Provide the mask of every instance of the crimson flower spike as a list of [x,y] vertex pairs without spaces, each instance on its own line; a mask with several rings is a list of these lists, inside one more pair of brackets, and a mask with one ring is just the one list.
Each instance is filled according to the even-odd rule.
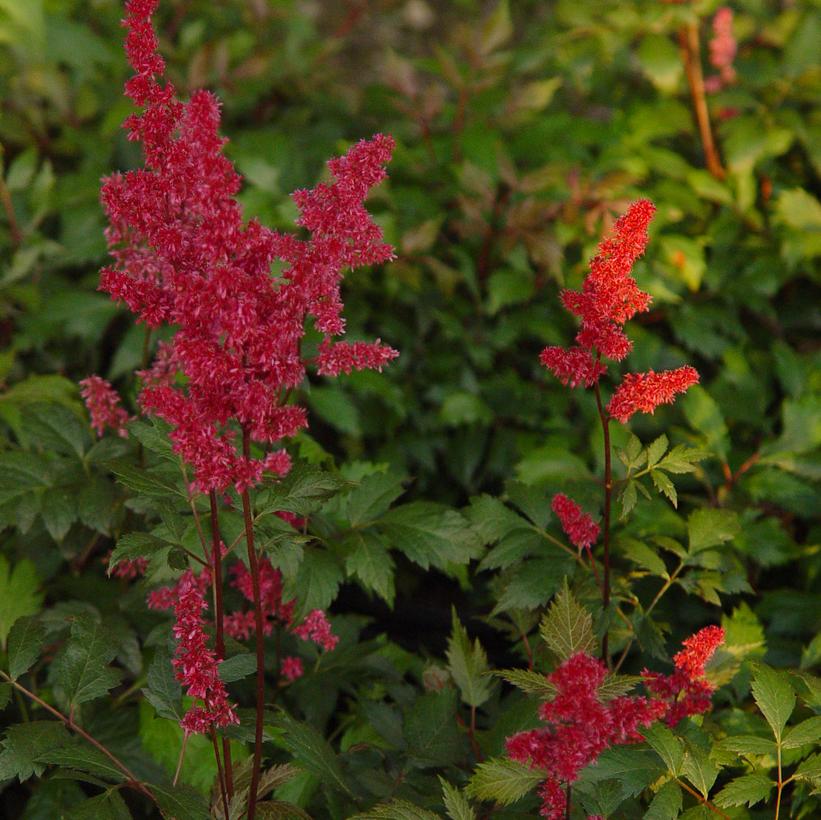
[[[114,264],[102,271],[100,288],[128,306],[148,327],[172,324],[177,330],[168,350],[163,351],[163,366],[147,371],[139,400],[143,409],[171,423],[174,449],[194,468],[193,489],[200,492],[223,491],[233,486],[239,493],[260,480],[264,471],[282,475],[290,469],[290,459],[280,448],[257,460],[238,447],[238,434],[266,445],[276,444],[307,426],[307,412],[284,398],[304,380],[307,364],[300,347],[309,319],[324,336],[314,363],[319,374],[332,376],[362,368],[380,369],[399,354],[379,342],[337,342],[345,329],[340,289],[343,270],[391,260],[393,253],[363,204],[370,188],[382,181],[394,146],[392,138],[382,135],[355,144],[346,155],[328,162],[333,181],[293,193],[300,213],[298,224],[309,231],[307,240],[270,230],[253,219],[245,225],[236,195],[243,181],[222,151],[226,141],[219,133],[220,104],[211,93],[197,90],[188,102],[180,102],[171,83],[161,79],[165,68],[151,20],[159,0],[129,0],[126,6],[126,50],[135,74],[126,85],[126,93],[141,110],[126,120],[130,140],[142,142],[146,167],[107,178],[101,197],[110,222],[107,237]],[[270,273],[275,259],[284,263],[278,278]],[[175,383],[176,372],[184,374],[185,387]]]

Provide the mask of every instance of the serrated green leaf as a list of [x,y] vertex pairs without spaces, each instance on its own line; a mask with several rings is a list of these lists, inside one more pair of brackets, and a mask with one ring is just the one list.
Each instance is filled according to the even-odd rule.
[[337,757],[327,740],[313,727],[283,714],[273,724],[284,731],[279,740],[292,755],[299,766],[316,777],[326,786],[349,795],[351,791],[345,779]]
[[620,675],[608,673],[597,692],[598,697],[601,702],[605,702],[616,697],[620,697],[629,693],[634,689],[636,685],[642,681],[641,676],[633,675]]
[[298,806],[288,802],[282,801],[264,801],[256,804],[256,816],[261,820],[312,820],[311,816]]
[[317,548],[304,551],[303,559],[294,579],[286,579],[285,589],[283,593],[284,601],[295,597],[298,602],[297,616],[303,615],[312,610],[328,608],[335,598],[339,588],[344,579],[344,573],[335,556],[326,550]]
[[221,680],[226,683],[230,683],[244,678],[250,675],[256,671],[256,656],[248,652],[235,655],[224,660],[219,665],[219,675]]
[[142,691],[147,700],[153,705],[157,713],[161,717],[179,721],[183,716],[181,699],[182,695],[181,686],[177,679],[168,653],[163,649],[158,649],[153,659],[147,675],[147,686]]
[[667,475],[659,469],[655,469],[650,472],[651,478],[656,489],[669,499],[673,506],[677,508],[677,492],[675,486]]
[[509,759],[492,759],[478,764],[465,792],[476,799],[508,805],[519,800],[535,788],[544,778],[544,772]]
[[69,809],[66,814],[62,815],[66,820],[131,820],[132,816],[124,800],[117,790],[111,789],[101,794],[87,800],[80,804]]
[[722,788],[714,798],[713,802],[720,807],[724,808],[745,805],[750,807],[768,798],[775,784],[774,782],[764,775],[759,773],[753,773],[736,778]]
[[816,781],[821,781],[821,754],[816,754],[801,762],[794,775],[796,779]]
[[34,775],[38,777],[44,772],[45,764],[37,762],[40,755],[50,749],[56,749],[68,742],[70,736],[60,721],[32,721],[25,723],[13,725],[7,729],[0,758],[0,781],[16,777],[22,782]]
[[209,820],[210,814],[205,798],[197,790],[185,785],[172,786],[168,785],[148,784],[155,797],[164,817],[168,820]]
[[28,671],[38,658],[46,637],[46,631],[36,616],[25,616],[15,621],[8,635],[8,652],[9,674],[14,681]]
[[588,767],[582,774],[582,778],[585,782],[596,783],[608,780],[620,782],[623,798],[636,796],[666,772],[655,752],[648,749],[636,748],[626,746],[607,749],[599,758],[595,766]]
[[325,502],[343,489],[346,483],[340,476],[312,465],[298,462],[291,471],[275,485],[266,489],[257,500],[257,509],[260,514],[268,514],[280,511],[287,511],[304,517],[317,511]]
[[66,701],[75,706],[102,696],[119,683],[121,676],[120,672],[107,666],[117,653],[117,646],[112,642],[110,632],[104,624],[87,618],[82,618],[72,623],[70,639],[57,656],[51,666],[49,672],[49,679],[55,687],[61,690]]
[[579,652],[591,653],[595,651],[596,641],[592,626],[592,615],[576,601],[565,580],[564,587],[557,593],[548,611],[540,623],[540,636],[562,661]]
[[397,498],[403,494],[404,488],[400,477],[391,473],[375,473],[365,477],[356,488],[347,495],[347,512],[348,520],[352,527],[358,527],[383,515]]
[[388,802],[379,804],[364,812],[351,816],[348,820],[441,820],[439,815],[401,799],[395,799]]
[[624,519],[635,507],[637,502],[637,481],[630,479],[622,488],[618,497],[621,508],[620,518]]
[[514,530],[521,529],[528,526],[528,522],[511,509],[500,499],[485,494],[480,496],[471,498],[469,507],[464,511],[472,526],[482,540],[488,544],[495,543]]
[[476,820],[476,814],[467,799],[458,788],[447,782],[443,777],[439,776],[439,782],[442,788],[443,794],[443,800],[448,817],[452,820]]
[[782,741],[782,748],[787,749],[798,748],[805,745],[821,743],[821,716],[816,715],[805,720],[795,726],[791,727],[785,734]]
[[417,699],[406,715],[404,725],[409,754],[416,764],[425,767],[450,765],[463,758],[466,750],[465,739],[459,731],[456,723],[457,707],[457,698],[455,690],[451,688],[436,692],[426,693]]
[[505,579],[502,592],[492,614],[513,610],[532,610],[545,604],[560,587],[563,581],[572,570],[573,563],[572,558],[555,548],[554,557],[529,559],[510,569],[509,574]]
[[108,560],[108,568],[109,574],[121,561],[127,561],[142,557],[149,557],[159,550],[169,548],[169,543],[148,533],[140,532],[125,533],[118,539],[117,543]]
[[667,568],[663,560],[659,557],[658,552],[648,546],[643,542],[633,538],[620,539],[619,544],[622,553],[631,561],[649,572],[653,575],[666,579],[668,576]]
[[489,670],[486,653],[477,639],[471,644],[467,632],[461,624],[453,607],[452,614],[452,630],[447,649],[448,668],[461,693],[463,702],[474,707],[480,706],[490,698],[493,690],[493,680],[485,674]]
[[557,694],[557,688],[545,675],[531,670],[518,669],[496,670],[493,674],[500,677],[528,694],[532,694],[544,700],[552,700]]
[[751,687],[753,696],[759,708],[772,729],[777,741],[780,741],[783,730],[795,706],[795,694],[786,675],[762,664],[755,664],[753,672],[753,679]]
[[683,805],[683,797],[681,787],[674,781],[669,781],[662,786],[653,798],[644,816],[644,820],[674,820],[678,817]]
[[666,435],[662,434],[649,445],[646,450],[647,467],[651,468],[657,464],[666,451],[669,445],[669,441]]
[[535,530],[521,527],[505,534],[488,552],[478,565],[478,570],[503,569],[520,562],[531,555],[539,553],[544,544],[544,537]]
[[720,748],[741,755],[775,755],[777,751],[776,743],[770,738],[766,738],[750,735],[738,735],[722,739],[718,744]]
[[181,485],[182,475],[177,476],[172,466],[164,464],[155,467],[143,469],[119,464],[112,467],[112,471],[116,476],[119,482],[141,496],[163,500],[176,497],[181,497],[187,501],[187,495]]
[[45,750],[36,757],[37,762],[74,769],[100,777],[110,782],[121,783],[124,779],[124,774],[104,754],[97,749],[78,740],[73,740],[58,747]]
[[90,436],[87,428],[74,413],[64,406],[54,403],[49,404],[40,403],[27,406],[24,418],[24,428],[29,441],[36,442],[41,447],[57,452],[76,456],[81,459],[90,441]]
[[68,532],[72,524],[78,517],[78,511],[75,497],[67,489],[60,487],[51,490],[43,501],[40,510],[44,525],[51,536],[57,543],[61,542]]
[[26,559],[20,561],[12,568],[5,556],[0,555],[0,646],[5,647],[11,627],[19,618],[37,613],[42,603],[43,595],[39,588],[40,583],[33,563]]
[[706,798],[718,775],[718,769],[708,755],[699,749],[690,746],[684,758],[682,769],[683,774],[698,791]]
[[434,566],[445,569],[449,563],[464,564],[480,555],[482,548],[481,541],[463,516],[456,511],[436,503],[419,501],[393,508],[380,519],[379,526],[392,546],[403,553],[412,561],[424,569]]
[[693,554],[732,539],[740,532],[740,525],[738,516],[734,511],[721,509],[704,508],[693,511],[688,518],[689,551]]
[[639,731],[648,744],[659,756],[672,774],[676,776],[680,773],[684,757],[684,749],[681,741],[664,725],[658,722]]
[[697,463],[711,457],[707,451],[696,448],[691,448],[684,445],[677,445],[658,463],[658,467],[675,474],[680,474],[691,473],[695,471]]
[[2,682],[0,685],[0,712],[6,708],[12,697],[12,686],[8,683]]
[[369,530],[352,532],[345,541],[345,545],[350,551],[345,560],[346,571],[351,575],[356,575],[366,589],[374,591],[392,608],[395,596],[394,575],[395,565],[388,551],[376,534]]

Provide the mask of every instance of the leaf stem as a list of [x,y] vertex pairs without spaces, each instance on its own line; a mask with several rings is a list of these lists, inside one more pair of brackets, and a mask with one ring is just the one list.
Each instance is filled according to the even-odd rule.
[[[264,694],[265,680],[263,618],[260,593],[260,584],[258,558],[255,547],[252,508],[247,487],[241,494],[250,573],[251,573],[254,602],[256,658],[257,663],[256,678],[256,709],[254,754],[247,815],[247,820],[254,820],[256,807],[257,793],[260,776],[262,755],[264,708]],[[244,426],[242,431],[243,455],[248,459],[250,452],[250,434]]]
[[58,719],[69,729],[81,737],[108,758],[117,769],[124,774],[127,779],[127,784],[144,795],[157,805],[157,800],[147,785],[138,779],[134,773],[106,747],[76,723],[72,717],[65,715],[43,700],[38,696],[14,680],[4,671],[0,669],[0,678],[10,684],[17,691],[23,694]]
[[714,813],[727,820],[731,820],[730,816],[715,806],[712,802],[697,791],[684,781],[677,777],[675,779],[677,783],[700,802],[704,806]]
[[[217,767],[218,784],[226,820],[230,818],[226,787],[226,775],[221,762],[217,739],[213,726],[210,733]],[[222,742],[225,743],[225,737]]]
[[784,785],[782,769],[782,745],[780,733],[777,739],[777,797],[775,811],[774,820],[779,820],[781,801]]

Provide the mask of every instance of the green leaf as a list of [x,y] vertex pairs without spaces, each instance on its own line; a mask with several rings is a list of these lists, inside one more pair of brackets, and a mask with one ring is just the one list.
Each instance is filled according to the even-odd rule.
[[465,510],[465,514],[474,529],[482,540],[488,544],[497,542],[511,532],[528,526],[528,522],[511,509],[500,499],[485,494],[471,499],[469,507]]
[[168,653],[163,649],[158,649],[153,659],[147,675],[147,686],[142,691],[147,700],[153,705],[157,713],[161,717],[179,721],[183,716],[181,699],[182,695],[181,686],[177,679]]
[[646,749],[627,747],[617,747],[605,750],[595,765],[584,770],[581,777],[585,782],[596,783],[607,780],[614,780],[620,783],[623,797],[636,796],[666,772],[661,765],[655,752]]
[[110,533],[112,519],[116,506],[116,494],[114,486],[109,479],[98,476],[91,476],[84,485],[77,498],[77,510],[80,521],[90,528],[104,534]]
[[704,508],[693,511],[688,518],[689,552],[693,554],[732,539],[740,532],[740,525],[737,514],[733,511],[721,509]]
[[646,570],[653,575],[666,579],[668,576],[667,568],[664,562],[659,556],[658,551],[649,547],[643,542],[633,538],[619,539],[619,546],[623,554],[632,562]]
[[347,573],[358,577],[366,589],[374,591],[392,608],[395,596],[394,575],[395,565],[388,551],[375,534],[369,530],[352,532],[345,542],[346,547],[350,549],[345,562]]
[[648,744],[659,756],[672,774],[676,776],[680,774],[684,756],[684,749],[682,743],[664,724],[658,722],[639,731]]
[[3,743],[3,749],[0,753],[0,781],[16,777],[22,782],[34,775],[40,778],[46,765],[38,762],[39,756],[48,750],[58,748],[68,742],[70,736],[60,721],[33,721],[25,723],[13,725],[8,728]]
[[181,485],[182,478],[170,465],[164,464],[145,469],[119,464],[111,468],[120,483],[132,490],[139,495],[159,499],[165,501],[175,497],[181,497],[187,501],[187,496]]
[[15,621],[8,635],[8,652],[9,674],[14,681],[28,671],[38,658],[46,637],[46,630],[35,616],[25,616]]
[[108,565],[109,574],[120,562],[133,560],[142,557],[149,557],[160,549],[168,549],[169,543],[148,533],[140,532],[133,532],[122,535],[118,540],[116,545],[109,558]]
[[641,676],[633,675],[620,675],[608,673],[598,690],[598,697],[601,702],[605,702],[616,697],[620,697],[629,693],[634,689],[636,685],[642,681]]
[[718,743],[720,748],[741,755],[775,755],[777,751],[776,743],[770,738],[766,738],[750,735],[738,735],[725,738]]
[[662,786],[653,798],[644,816],[644,820],[674,820],[678,817],[683,805],[683,797],[681,787],[674,781],[669,781]]
[[174,786],[168,785],[148,784],[164,816],[168,820],[209,820],[210,814],[206,800],[197,790],[185,785]]
[[45,750],[37,758],[37,762],[62,766],[66,768],[74,769],[94,775],[116,783],[124,782],[124,774],[104,754],[94,747],[78,740],[73,741],[57,747]]
[[666,435],[663,434],[657,438],[647,447],[646,451],[647,467],[651,468],[657,464],[666,451],[669,445],[669,441]]
[[554,684],[543,674],[530,670],[518,669],[496,670],[493,674],[498,676],[525,692],[536,696],[544,700],[552,700],[556,695],[558,690]]
[[787,749],[798,748],[802,746],[821,742],[821,716],[816,715],[805,720],[795,726],[790,728],[783,737],[782,748]]
[[565,579],[564,586],[557,594],[540,625],[540,635],[547,644],[561,659],[565,660],[578,652],[593,653],[596,647],[596,641],[592,626],[592,615],[580,605],[570,591]]
[[310,815],[298,806],[292,803],[283,801],[265,801],[256,803],[256,816],[261,820],[312,820]]
[[793,776],[797,779],[810,780],[814,782],[821,781],[821,754],[816,754],[802,761]]
[[336,790],[350,795],[351,791],[345,779],[337,757],[328,741],[313,727],[283,714],[275,722],[275,726],[284,730],[278,741],[291,753],[299,766],[316,777],[324,784]]
[[629,480],[623,487],[617,499],[621,505],[621,509],[620,518],[624,519],[635,508],[637,501],[637,482],[634,480]]
[[675,486],[667,475],[660,470],[656,469],[650,471],[651,478],[656,489],[669,499],[673,506],[677,508],[677,494]]
[[395,799],[385,803],[381,803],[364,812],[351,816],[348,820],[440,820],[440,816],[405,800]]
[[706,753],[690,745],[683,762],[682,770],[684,775],[698,790],[706,798],[718,775],[718,769]]
[[463,702],[472,707],[479,707],[490,698],[493,690],[493,680],[486,674],[489,668],[486,654],[477,637],[471,645],[467,632],[459,621],[455,608],[452,608],[452,630],[447,649],[448,668],[461,693]]
[[365,477],[355,489],[347,495],[347,514],[348,520],[352,527],[358,527],[381,516],[388,510],[390,506],[404,491],[401,477],[391,473],[374,473]]
[[508,0],[499,0],[494,10],[482,25],[478,46],[481,54],[488,55],[500,47],[509,40],[513,33],[513,26],[510,14]]
[[509,759],[492,759],[478,764],[472,777],[466,788],[466,794],[476,799],[508,805],[522,798],[544,779],[544,772]]
[[117,790],[110,789],[72,808],[63,816],[68,820],[131,820],[132,816],[124,800]]
[[298,614],[304,614],[315,609],[326,609],[333,601],[344,578],[344,573],[335,556],[323,549],[314,548],[305,551],[302,562],[294,579],[285,584],[284,599],[296,598],[298,602]]
[[78,516],[75,496],[64,488],[53,488],[45,499],[40,510],[42,518],[48,532],[55,541],[61,542]]
[[550,548],[554,555],[549,558],[529,559],[512,568],[503,587],[503,591],[494,609],[492,614],[517,609],[533,610],[547,602],[554,593],[560,588],[563,581],[572,570],[573,564],[572,558],[557,549]]
[[705,447],[725,459],[729,445],[729,434],[721,410],[716,402],[703,387],[697,385],[690,388],[682,399],[681,403],[685,416],[691,427],[703,435]]
[[12,568],[5,556],[0,555],[0,646],[5,647],[11,627],[21,617],[37,613],[41,606],[43,598],[34,564],[26,559],[21,560]]
[[448,817],[452,820],[476,820],[476,814],[467,799],[458,788],[447,782],[443,777],[439,776],[439,782],[442,788],[443,794],[443,800]]
[[434,566],[444,569],[449,563],[465,564],[480,554],[482,546],[480,540],[460,513],[436,503],[420,501],[396,507],[384,515],[380,522],[380,528],[394,548],[401,551],[411,560],[424,569]]
[[26,435],[31,442],[37,442],[38,446],[64,454],[75,455],[81,459],[90,441],[90,436],[87,428],[72,411],[58,403],[29,405],[26,409],[24,420]]
[[256,671],[256,656],[250,653],[244,652],[225,659],[219,665],[219,675],[221,680],[226,683],[230,683],[245,678]]
[[345,485],[344,479],[335,474],[306,463],[298,463],[279,483],[265,490],[257,500],[258,511],[263,514],[281,511],[288,511],[304,517],[317,511],[323,503],[339,492]]
[[759,708],[772,729],[777,741],[780,741],[783,730],[795,706],[795,694],[786,675],[762,664],[755,664],[753,671],[752,694]]
[[117,652],[116,644],[111,640],[110,630],[102,623],[86,618],[80,618],[71,626],[71,638],[55,659],[49,671],[49,680],[61,690],[65,698],[73,707],[104,695],[120,681],[121,673],[117,670],[108,667],[108,663],[114,658]]
[[763,774],[755,773],[742,776],[733,780],[718,792],[713,801],[717,805],[724,808],[745,805],[750,807],[768,798],[775,783]]
[[419,696],[405,717],[405,738],[407,742],[409,754],[416,764],[424,767],[431,766],[446,766],[462,759],[465,752],[465,743],[456,723],[457,706],[455,689],[445,689],[440,692],[432,692]]

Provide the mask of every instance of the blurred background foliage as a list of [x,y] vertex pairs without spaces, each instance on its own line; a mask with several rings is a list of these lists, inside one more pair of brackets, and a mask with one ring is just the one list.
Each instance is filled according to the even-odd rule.
[[[297,213],[287,194],[322,177],[325,159],[376,130],[392,134],[399,143],[388,179],[368,204],[397,250],[397,261],[345,281],[350,337],[380,337],[403,355],[382,374],[366,372],[305,386],[312,428],[298,443],[302,455],[319,462],[329,452],[356,480],[383,465],[411,480],[406,497],[463,506],[475,495],[571,490],[596,499],[601,447],[592,397],[564,389],[537,364],[543,345],[569,343],[575,327],[557,299],[561,286],[578,287],[601,235],[634,198],[648,197],[658,205],[648,252],[635,270],[640,285],[654,296],[653,309],[630,324],[636,348],[626,363],[630,371],[695,364],[703,383],[675,406],[635,418],[632,427],[645,443],[666,431],[673,441],[706,448],[713,456],[680,485],[681,516],[661,498],[642,507],[624,534],[640,538],[649,526],[678,535],[687,511],[699,506],[728,507],[741,515],[742,533],[728,546],[739,575],[724,600],[726,612],[754,590],[741,620],[754,633],[765,627],[769,662],[816,669],[821,659],[819,573],[821,445],[821,108],[821,2],[733,1],[737,81],[707,98],[724,178],[708,173],[675,35],[688,21],[699,20],[705,69],[713,2],[546,0],[345,0],[165,0],[158,16],[162,52],[181,96],[204,85],[222,98],[227,151],[247,181],[241,195],[246,213],[287,231]],[[101,176],[141,163],[120,126],[128,112],[119,0],[0,0],[0,206],[0,420],[15,446],[37,448],[37,406],[47,401],[81,414],[75,381],[93,372],[110,379],[133,401],[144,331],[95,287],[106,253],[98,194]],[[21,533],[5,532],[7,550],[35,561],[41,576],[55,578],[63,562],[81,559],[90,533],[110,527],[103,510],[79,512],[67,524],[50,509]],[[427,617],[409,597],[426,576],[406,562],[398,565],[395,633],[415,642]],[[455,573],[469,613],[487,613],[511,580],[485,571],[468,597],[467,575]],[[666,627],[683,635],[704,613],[682,592],[665,607]],[[441,603],[441,629],[429,633],[430,648],[440,653],[450,626],[448,604]],[[704,585],[698,592],[707,604],[719,601]],[[96,493],[114,498],[101,476]]]

